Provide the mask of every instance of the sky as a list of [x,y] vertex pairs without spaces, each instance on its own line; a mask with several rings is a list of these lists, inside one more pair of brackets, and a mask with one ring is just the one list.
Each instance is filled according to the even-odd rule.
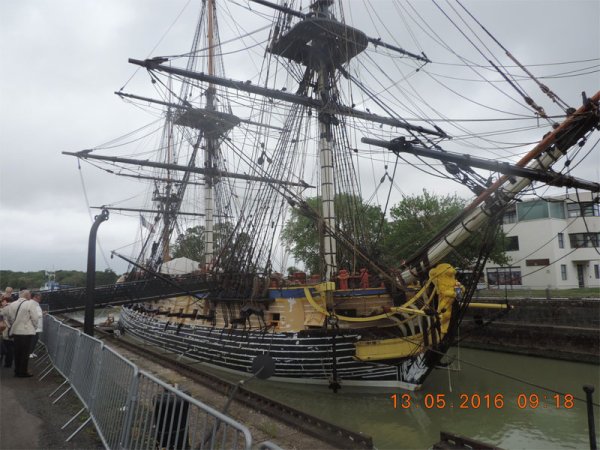
[[[121,180],[116,180],[60,152],[74,152],[99,145],[147,124],[156,119],[118,98],[113,92],[126,85],[128,92],[144,93],[149,78],[126,61],[131,57],[142,59],[151,56],[185,52],[189,48],[200,2],[187,0],[21,0],[0,2],[0,52],[4,66],[0,74],[0,193],[0,270],[26,271],[45,270],[86,270],[89,229],[97,210],[90,211],[87,205],[101,205],[114,199],[142,195],[139,187]],[[598,68],[600,53],[600,3],[596,0],[463,1],[464,4],[525,64],[543,64],[589,59],[591,76],[551,80],[551,87],[571,105],[579,106],[583,89],[591,96],[600,86]],[[112,213],[110,219],[99,227],[97,268],[125,272],[126,262],[109,257],[111,249],[126,252],[139,228],[139,219]],[[222,41],[234,35],[237,22],[247,31],[264,26],[265,19],[246,13],[246,0],[227,0],[227,4],[235,18],[225,19],[222,25]],[[246,80],[245,70],[256,71],[256,63],[240,57],[232,60],[228,77]],[[356,4],[351,2],[346,16],[357,27],[364,25],[371,36],[377,35],[376,27],[368,23]],[[597,148],[577,175],[597,181],[600,158]],[[466,191],[448,185],[433,182],[428,187],[438,193]],[[482,94],[480,100],[503,107],[506,99]],[[432,8],[431,3],[421,0],[412,3],[417,7]],[[379,0],[383,13],[391,6],[387,0]],[[466,117],[458,106],[453,110],[453,117]],[[387,32],[393,34],[403,24],[395,22]],[[264,8],[254,5],[253,9],[268,13]],[[448,96],[447,102],[451,107],[454,100]],[[443,36],[443,29],[432,24]]]

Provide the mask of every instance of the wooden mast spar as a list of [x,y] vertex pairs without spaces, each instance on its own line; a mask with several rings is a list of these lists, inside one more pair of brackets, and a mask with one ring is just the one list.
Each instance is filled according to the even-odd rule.
[[[213,214],[214,212],[214,195],[213,188],[215,179],[211,176],[207,176],[205,180],[204,192],[205,210],[205,228],[204,232],[205,242],[205,253],[204,268],[207,272],[213,264],[214,252],[213,236],[214,226]],[[214,26],[213,22],[214,16],[214,0],[208,0],[207,5],[208,63],[208,73],[214,76]],[[205,168],[212,168],[217,146],[218,144],[214,136],[207,139],[204,163]],[[211,111],[215,111],[215,95],[216,91],[213,84],[209,83],[206,93],[207,101],[207,110]]]

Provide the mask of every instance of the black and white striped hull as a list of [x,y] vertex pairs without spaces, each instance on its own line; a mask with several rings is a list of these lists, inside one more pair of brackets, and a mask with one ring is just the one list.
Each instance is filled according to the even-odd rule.
[[[256,356],[269,353],[275,362],[275,374],[271,379],[289,382],[323,384],[328,384],[332,378],[333,368],[333,336],[301,336],[297,333],[279,333],[212,327],[204,325],[186,325],[168,324],[153,317],[124,307],[120,316],[120,323],[128,333],[146,341],[170,350],[175,354],[182,355],[230,371],[251,375],[252,363]],[[430,370],[424,363],[425,359],[422,353],[394,365],[359,361],[354,358],[355,352],[354,344],[360,337],[360,333],[339,335],[335,339],[335,357],[338,380],[344,385],[374,386],[381,387],[397,387],[410,390],[418,389]]]

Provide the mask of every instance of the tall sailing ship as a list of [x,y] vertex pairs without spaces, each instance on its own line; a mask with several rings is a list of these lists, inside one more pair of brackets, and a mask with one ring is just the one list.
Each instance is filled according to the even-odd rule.
[[[519,101],[551,129],[514,164],[444,150],[452,135],[427,114],[445,118],[439,111],[419,107],[420,94],[398,86],[425,73],[432,62],[424,52],[408,50],[345,23],[343,4],[329,0],[314,0],[303,9],[299,2],[276,3],[254,0],[247,5],[252,13],[273,19],[271,26],[243,33],[237,41],[220,42],[218,7],[229,2],[204,0],[190,52],[181,55],[129,60],[134,65],[145,68],[159,95],[155,98],[119,91],[117,95],[139,105],[163,109],[163,127],[156,157],[144,159],[100,154],[97,148],[71,154],[121,175],[135,178],[150,185],[152,207],[120,209],[139,212],[144,232],[127,276],[129,280],[173,274],[173,243],[196,246],[201,259],[182,271],[205,288],[202,294],[124,307],[119,321],[125,332],[202,362],[238,372],[251,373],[257,357],[267,354],[273,363],[273,379],[328,384],[334,391],[342,385],[390,386],[416,390],[442,359],[455,338],[489,254],[503,212],[535,183],[598,191],[600,185],[570,176],[557,163],[569,159],[572,146],[579,150],[599,123],[598,94],[586,98],[580,108],[571,108],[507,52],[556,107],[563,108],[560,124],[520,88],[504,67],[489,60],[490,68],[518,93]],[[365,208],[374,207],[384,221],[389,194],[373,195],[387,180],[390,192],[404,178],[398,165],[408,155],[415,155],[428,173],[452,179],[468,187],[476,198],[417,252],[392,262],[381,256],[381,230],[374,230]],[[280,237],[290,218],[303,218],[308,233],[318,233],[313,272],[284,275],[282,250],[295,236]],[[240,51],[264,53],[264,59],[244,68],[259,75],[237,80],[225,77],[224,57],[233,43],[247,46]],[[457,269],[446,262],[447,256],[473,237],[483,244],[463,283],[457,282]],[[411,110],[420,117],[408,120],[398,112]],[[268,29],[266,42],[253,36]],[[491,172],[483,177],[475,168]],[[375,74],[384,80],[375,85]]]

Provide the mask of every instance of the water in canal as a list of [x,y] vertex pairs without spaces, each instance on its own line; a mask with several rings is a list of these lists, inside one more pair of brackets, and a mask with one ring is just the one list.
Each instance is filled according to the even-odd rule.
[[[596,385],[595,404],[600,403],[600,366],[468,349],[451,350],[450,354],[458,355],[462,361],[460,371],[436,370],[429,378],[422,391],[414,392],[346,387],[336,394],[323,387],[251,380],[246,387],[352,430],[371,435],[377,449],[426,449],[439,440],[440,429],[509,449],[589,449],[586,404],[582,384]],[[600,408],[594,407],[597,434],[600,434]],[[527,380],[529,385],[508,377]],[[562,393],[546,391],[543,387]],[[395,407],[393,394],[397,394]]]

